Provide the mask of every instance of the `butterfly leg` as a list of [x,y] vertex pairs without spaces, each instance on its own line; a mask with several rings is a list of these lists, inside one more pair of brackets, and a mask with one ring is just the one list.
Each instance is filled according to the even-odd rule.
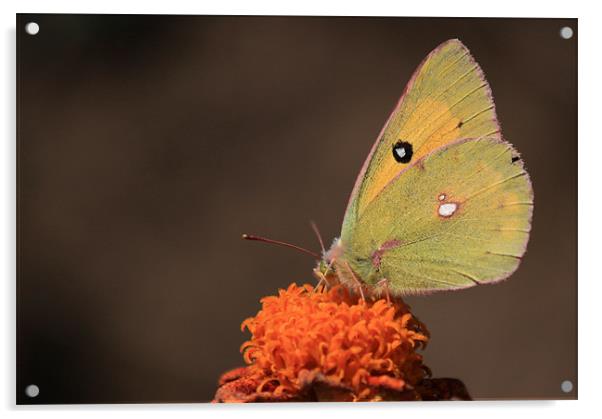
[[328,286],[329,286],[328,280],[327,280],[325,275],[316,268],[314,268],[313,272],[315,277],[319,280],[319,281],[315,288],[314,289],[314,293],[321,285]]
[[366,302],[365,297],[363,290],[363,285],[361,281],[357,278],[350,266],[348,262],[345,262],[345,265],[357,287],[358,287],[361,297],[361,298],[364,303]]
[[331,269],[336,259],[332,259],[326,267],[326,269],[322,273],[318,268],[314,268],[313,271],[314,275],[319,281],[314,290],[318,289],[320,285],[325,285],[325,286],[330,288],[331,284],[327,278],[327,276]]
[[377,282],[377,286],[382,287],[384,289],[387,302],[390,303],[391,301],[390,297],[389,280],[386,278],[384,278]]

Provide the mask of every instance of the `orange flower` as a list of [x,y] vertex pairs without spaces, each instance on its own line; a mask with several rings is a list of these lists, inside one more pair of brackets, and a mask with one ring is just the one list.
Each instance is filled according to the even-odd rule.
[[[427,374],[428,369],[422,364],[422,356],[415,351],[427,345],[428,337],[425,327],[411,314],[407,306],[401,301],[389,302],[383,299],[364,301],[340,285],[327,289],[322,287],[315,289],[310,285],[299,286],[292,284],[285,290],[280,290],[278,295],[262,298],[262,310],[254,317],[245,320],[242,324],[242,329],[248,328],[253,337],[241,346],[245,362],[250,366],[236,378],[244,376],[245,388],[254,387],[255,394],[278,399],[295,399],[318,383],[344,391],[353,400],[382,400],[383,391],[403,392],[412,390]],[[228,378],[223,376],[222,384],[228,383]]]

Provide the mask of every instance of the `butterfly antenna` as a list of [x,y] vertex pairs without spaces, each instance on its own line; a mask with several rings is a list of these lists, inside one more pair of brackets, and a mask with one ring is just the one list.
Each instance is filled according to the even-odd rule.
[[317,253],[313,252],[309,250],[292,244],[280,241],[270,239],[263,237],[253,235],[243,234],[241,239],[263,242],[278,245],[291,248],[307,254],[317,259],[321,259],[321,256]]
[[323,240],[319,230],[315,222],[314,221],[310,221],[310,224],[312,229],[317,237],[321,248],[322,254],[325,254],[325,249]]

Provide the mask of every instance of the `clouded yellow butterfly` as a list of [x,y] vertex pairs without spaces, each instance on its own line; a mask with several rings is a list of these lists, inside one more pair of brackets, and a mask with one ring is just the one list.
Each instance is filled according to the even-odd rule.
[[353,287],[359,284],[366,285],[377,291],[383,286],[397,296],[463,288],[499,281],[508,277],[516,270],[525,251],[530,231],[533,206],[533,193],[529,177],[517,153],[510,144],[502,139],[490,88],[479,66],[462,43],[455,39],[444,42],[428,55],[413,74],[402,96],[378,137],[356,181],[344,218],[341,235],[325,254],[316,271],[319,276],[336,275],[341,282]]

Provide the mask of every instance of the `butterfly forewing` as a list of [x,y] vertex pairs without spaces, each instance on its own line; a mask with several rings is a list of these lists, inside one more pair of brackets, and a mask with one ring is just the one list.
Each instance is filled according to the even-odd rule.
[[[442,44],[429,54],[415,72],[407,86],[403,95],[380,134],[356,182],[344,219],[342,237],[346,237],[364,211],[377,197],[386,186],[398,173],[417,160],[438,148],[462,138],[476,138],[481,137],[500,138],[499,129],[490,88],[479,66],[462,43],[454,39]],[[401,143],[410,144],[404,149],[398,148]],[[411,146],[411,158],[407,157]]]

